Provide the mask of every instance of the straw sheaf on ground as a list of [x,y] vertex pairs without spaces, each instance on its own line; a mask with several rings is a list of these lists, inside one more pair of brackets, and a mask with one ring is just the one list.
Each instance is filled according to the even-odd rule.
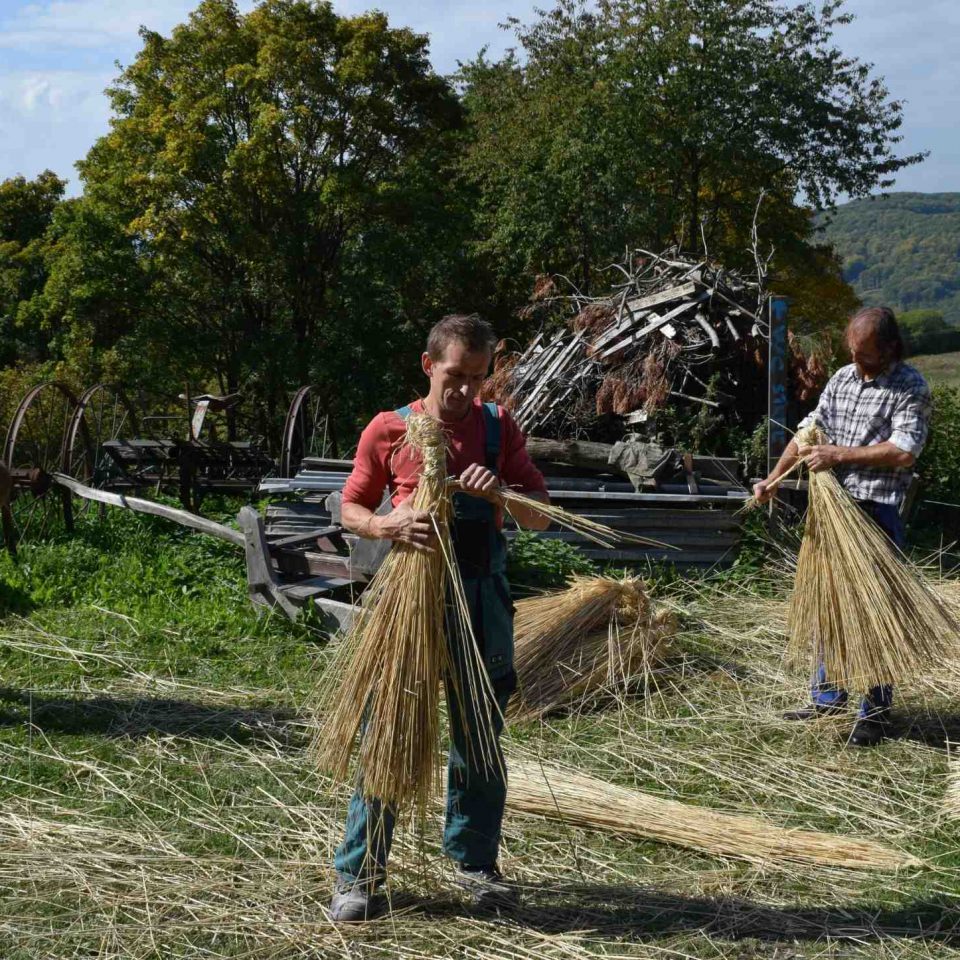
[[[843,747],[848,720],[790,726],[778,712],[803,696],[804,681],[783,670],[786,600],[760,581],[739,589],[729,583],[659,595],[679,611],[680,627],[667,659],[654,669],[647,697],[622,690],[601,709],[512,725],[506,737],[508,768],[558,767],[667,800],[758,819],[774,827],[865,839],[919,857],[925,865],[885,873],[717,855],[509,811],[501,864],[526,890],[523,913],[499,918],[471,914],[457,893],[440,850],[440,811],[431,803],[422,835],[407,822],[399,832],[390,890],[397,913],[367,928],[338,930],[327,919],[332,851],[340,839],[347,791],[315,773],[308,746],[316,732],[305,710],[317,672],[329,668],[332,650],[303,647],[299,659],[274,659],[266,643],[260,683],[241,687],[231,658],[211,655],[190,675],[179,676],[163,650],[141,641],[145,626],[99,612],[88,636],[53,630],[54,613],[1,621],[0,646],[5,703],[0,708],[0,956],[19,957],[368,957],[586,960],[590,957],[788,958],[928,958],[960,955],[958,826],[942,813],[948,768],[945,740],[959,740],[960,670],[937,669],[928,683],[897,691],[902,737],[866,755]],[[43,682],[51,664],[62,671],[56,687]],[[62,617],[79,630],[83,617]]]
[[676,618],[670,610],[653,605],[641,578],[578,577],[566,589],[519,601],[516,606],[515,639],[518,690],[507,713],[512,720],[540,718],[565,705],[578,706],[596,693],[624,691],[630,683],[639,680],[647,690],[653,668],[662,659],[668,638],[676,630]]

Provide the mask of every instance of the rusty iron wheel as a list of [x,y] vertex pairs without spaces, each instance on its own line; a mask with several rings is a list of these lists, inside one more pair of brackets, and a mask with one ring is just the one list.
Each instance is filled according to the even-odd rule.
[[61,469],[67,429],[78,402],[72,390],[60,381],[46,381],[30,389],[20,401],[7,433],[2,458],[14,478],[14,488],[9,507],[9,519],[14,529],[14,543],[6,544],[9,550],[28,537],[41,537],[52,531],[61,520],[69,531],[73,527],[73,518],[70,497],[62,488],[50,486],[50,476]]
[[[122,438],[136,437],[138,430],[136,414],[123,392],[112,385],[101,383],[88,388],[81,396],[72,414],[66,430],[60,471],[85,485],[98,489],[126,488],[125,475],[104,445]],[[78,497],[73,507],[75,515],[92,509],[93,502]],[[101,516],[105,508],[100,504]]]
[[291,403],[284,426],[279,467],[281,477],[293,477],[300,470],[301,462],[305,457],[319,457],[336,456],[336,444],[332,433],[329,415],[316,386],[304,386],[297,391]]

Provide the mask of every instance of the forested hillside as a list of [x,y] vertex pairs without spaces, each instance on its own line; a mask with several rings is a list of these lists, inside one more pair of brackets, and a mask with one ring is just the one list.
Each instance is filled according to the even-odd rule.
[[845,279],[852,284],[865,303],[872,305],[889,304],[902,311],[933,309],[941,313],[948,322],[960,325],[960,193],[894,193],[885,198],[870,198],[853,201],[840,207],[826,229],[826,237],[832,241],[843,260]]

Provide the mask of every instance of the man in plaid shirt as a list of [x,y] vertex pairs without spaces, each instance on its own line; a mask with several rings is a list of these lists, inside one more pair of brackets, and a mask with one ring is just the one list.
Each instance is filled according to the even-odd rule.
[[[912,478],[912,468],[926,441],[931,409],[930,389],[921,374],[903,361],[904,345],[892,310],[884,307],[863,309],[850,320],[845,337],[853,362],[839,370],[827,383],[816,409],[800,423],[800,428],[815,423],[830,442],[816,446],[801,446],[792,440],[771,474],[753,488],[757,499],[764,503],[774,495],[770,485],[804,456],[811,470],[834,469],[846,490],[898,548],[904,547],[905,535],[899,509]],[[892,686],[877,686],[864,697],[849,743],[858,746],[874,746],[886,736],[892,699]],[[784,714],[787,719],[801,720],[842,712],[848,693],[830,683],[821,664],[812,687],[812,706]]]

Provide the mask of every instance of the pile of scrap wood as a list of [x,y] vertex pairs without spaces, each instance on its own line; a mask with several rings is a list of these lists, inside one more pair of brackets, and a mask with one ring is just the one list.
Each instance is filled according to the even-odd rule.
[[[760,281],[705,260],[688,259],[674,250],[660,256],[640,250],[625,263],[614,266],[623,280],[613,285],[605,296],[593,298],[578,293],[561,294],[552,278],[540,278],[525,318],[541,320],[542,330],[522,352],[510,352],[501,344],[496,357],[494,372],[485,385],[485,399],[496,400],[508,408],[524,432],[557,438],[581,438],[590,433],[590,424],[609,414],[627,418],[628,423],[643,422],[669,403],[729,409],[746,422],[757,423],[766,409],[767,307],[769,297]],[[557,312],[567,320],[557,330]]]

